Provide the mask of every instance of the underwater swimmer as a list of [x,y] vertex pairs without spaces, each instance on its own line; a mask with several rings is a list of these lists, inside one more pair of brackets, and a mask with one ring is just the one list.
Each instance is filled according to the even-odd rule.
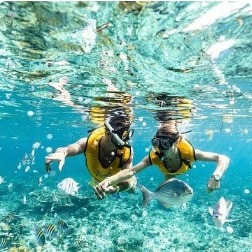
[[[84,154],[88,170],[92,177],[90,184],[92,186],[102,181],[106,178],[115,174],[124,169],[128,169],[132,166],[133,154],[133,148],[128,144],[128,140],[132,137],[133,131],[130,127],[130,122],[128,118],[124,116],[112,116],[105,122],[103,127],[100,127],[92,131],[90,135],[86,138],[82,138],[76,142],[65,147],[60,147],[54,152],[45,157],[45,167],[47,172],[51,171],[50,163],[54,161],[59,162],[59,170],[61,171],[65,162],[65,158],[80,154]],[[122,181],[116,185],[107,187],[107,194],[123,191],[134,192],[136,185],[136,179],[134,176],[130,178]]]
[[159,129],[152,140],[153,150],[136,165],[120,172],[106,179],[93,187],[95,192],[99,199],[101,199],[105,197],[110,186],[116,185],[122,181],[130,178],[139,172],[152,165],[158,166],[159,170],[163,173],[165,180],[172,178],[185,173],[190,170],[192,165],[196,160],[203,161],[212,161],[217,163],[216,169],[208,180],[207,189],[208,192],[212,192],[220,187],[220,181],[229,164],[229,158],[226,156],[210,152],[206,152],[196,149],[185,139],[180,135],[176,127],[176,124],[171,123],[166,124]]

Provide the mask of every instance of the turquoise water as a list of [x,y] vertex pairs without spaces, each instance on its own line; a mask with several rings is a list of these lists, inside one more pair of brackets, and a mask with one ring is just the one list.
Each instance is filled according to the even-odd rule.
[[[252,217],[251,132],[252,97],[251,54],[251,5],[247,2],[159,2],[155,3],[93,2],[3,2],[0,6],[0,150],[0,176],[5,180],[0,185],[0,251],[149,251],[201,251],[252,252]],[[143,209],[141,192],[137,190],[135,194],[121,193],[121,199],[111,196],[99,202],[88,184],[90,178],[82,155],[67,160],[61,173],[53,163],[53,173],[47,178],[44,167],[44,157],[56,148],[71,143],[88,134],[88,130],[98,127],[108,117],[117,111],[121,111],[132,116],[135,133],[132,140],[135,154],[134,165],[150,151],[152,137],[161,123],[169,118],[178,119],[180,132],[192,130],[184,136],[198,149],[217,152],[229,156],[231,160],[229,167],[222,180],[220,189],[210,194],[206,193],[206,184],[215,167],[214,163],[196,162],[194,168],[184,176],[179,177],[192,186],[195,193],[187,208],[164,209],[154,200]],[[225,224],[233,232],[222,232],[214,226],[208,208],[214,206],[221,196],[234,202],[229,218],[235,221]],[[36,241],[35,227],[44,227],[49,224],[55,224],[59,220],[64,220],[68,226],[67,232],[62,232],[59,237],[48,237],[42,249]],[[78,196],[72,198],[71,202],[58,192],[57,184],[66,177],[74,178],[81,186]],[[137,175],[139,182],[152,191],[162,182],[162,176],[154,166]],[[42,185],[37,183],[42,176]]]

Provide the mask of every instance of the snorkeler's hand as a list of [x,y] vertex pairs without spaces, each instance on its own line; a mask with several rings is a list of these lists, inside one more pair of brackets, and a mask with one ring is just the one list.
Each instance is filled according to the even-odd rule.
[[107,194],[111,194],[115,193],[119,191],[119,187],[117,186],[109,186],[103,190],[98,189],[97,186],[94,186],[93,188],[98,199],[104,199]]
[[45,168],[47,172],[50,172],[51,170],[50,164],[52,161],[56,161],[59,162],[59,166],[58,167],[61,172],[63,166],[65,162],[65,159],[66,155],[65,151],[62,151],[62,149],[60,149],[58,150],[54,153],[52,153],[46,156],[45,159]]
[[215,178],[211,177],[210,178],[208,182],[207,189],[208,192],[211,192],[219,188],[220,188],[220,181],[217,181]]
[[101,182],[95,186],[93,186],[93,188],[98,199],[103,199],[106,195],[107,194],[111,194],[116,192],[116,187],[112,186],[109,186],[109,181],[110,180],[106,179],[105,180]]

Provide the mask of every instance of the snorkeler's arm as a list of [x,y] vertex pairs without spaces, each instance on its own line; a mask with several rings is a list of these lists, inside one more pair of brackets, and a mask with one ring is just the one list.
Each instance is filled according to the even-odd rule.
[[215,170],[210,178],[208,182],[207,190],[210,192],[220,187],[220,181],[215,179],[214,176],[218,176],[220,180],[221,178],[227,169],[229,164],[230,159],[227,156],[218,154],[219,153],[205,152],[199,150],[195,150],[195,154],[196,160],[205,161],[210,161],[217,162],[217,165]]
[[45,157],[45,167],[47,172],[50,172],[51,170],[50,164],[52,161],[56,161],[59,162],[59,166],[58,167],[61,172],[63,166],[65,162],[65,158],[70,156],[74,156],[80,154],[84,152],[86,145],[87,138],[82,138],[76,142],[65,147],[63,147],[57,148],[55,152],[50,154]]
[[115,185],[121,182],[130,178],[150,165],[149,157],[147,155],[145,158],[136,165],[127,169],[122,170],[118,173],[113,176],[106,178],[107,181],[108,179],[108,185]]
[[76,142],[65,147],[62,149],[65,149],[66,157],[71,156],[73,156],[83,153],[86,147],[87,138],[82,138]]
[[100,199],[103,199],[107,193],[108,194],[109,194],[111,187],[116,185],[130,178],[136,174],[150,165],[149,157],[147,155],[145,158],[136,165],[133,167],[132,167],[122,170],[118,173],[112,176],[107,178],[95,186],[93,188],[97,197]]

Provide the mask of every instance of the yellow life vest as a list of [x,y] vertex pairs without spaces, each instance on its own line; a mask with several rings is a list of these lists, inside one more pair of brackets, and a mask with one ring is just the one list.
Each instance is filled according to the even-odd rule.
[[181,167],[175,172],[171,172],[164,166],[164,162],[156,155],[154,150],[152,150],[149,154],[149,159],[151,164],[156,165],[159,167],[160,171],[166,175],[177,175],[185,173],[187,170],[191,168],[191,164],[196,160],[195,155],[195,151],[193,147],[190,143],[190,142],[184,139],[182,139],[178,142],[177,147],[180,155],[181,161]]
[[105,178],[113,175],[117,173],[121,170],[122,166],[125,162],[127,162],[131,155],[131,147],[128,147],[124,146],[123,149],[117,149],[117,153],[115,153],[115,158],[108,167],[103,167],[100,162],[99,158],[99,154],[101,138],[105,135],[105,127],[101,127],[96,129],[89,135],[89,136],[87,140],[86,147],[84,153],[86,160],[86,165],[88,169],[89,172],[94,179],[99,182],[103,181]]

